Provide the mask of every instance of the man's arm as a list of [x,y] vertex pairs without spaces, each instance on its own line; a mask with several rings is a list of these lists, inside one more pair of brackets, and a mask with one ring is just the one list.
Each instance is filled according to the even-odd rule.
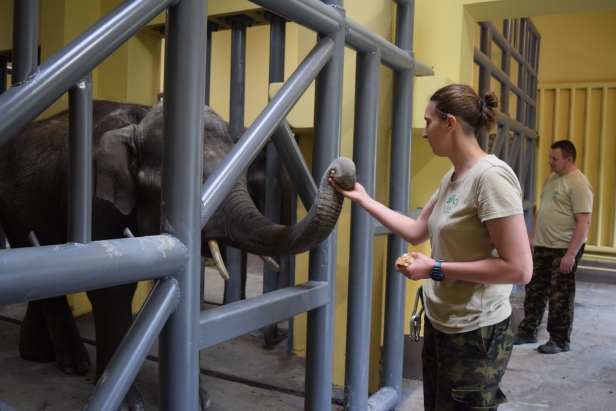
[[575,261],[575,257],[586,238],[591,221],[591,213],[577,213],[573,215],[576,223],[569,246],[565,255],[562,259],[560,265],[560,269],[563,274],[568,274],[572,271]]

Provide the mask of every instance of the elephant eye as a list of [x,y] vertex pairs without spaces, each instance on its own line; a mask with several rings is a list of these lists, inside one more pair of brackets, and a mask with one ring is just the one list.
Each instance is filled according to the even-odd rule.
[[248,191],[250,195],[254,197],[258,197],[260,195],[260,191],[261,191],[258,184],[255,182],[254,181],[250,181],[249,183],[248,181]]

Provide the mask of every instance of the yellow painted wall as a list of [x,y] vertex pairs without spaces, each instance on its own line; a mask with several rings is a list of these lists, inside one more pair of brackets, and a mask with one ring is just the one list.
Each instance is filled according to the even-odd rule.
[[539,83],[582,82],[616,81],[616,2],[614,2],[614,9],[597,12],[590,12],[571,14],[564,14],[534,17],[533,22],[541,34]]

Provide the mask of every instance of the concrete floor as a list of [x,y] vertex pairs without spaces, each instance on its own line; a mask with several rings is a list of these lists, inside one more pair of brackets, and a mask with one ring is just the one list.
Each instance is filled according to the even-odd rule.
[[[575,321],[570,352],[553,355],[538,354],[536,347],[549,339],[543,323],[538,343],[515,347],[501,387],[510,400],[500,410],[616,411],[616,285],[599,283],[578,282]],[[202,351],[201,366],[204,382],[211,396],[211,411],[262,410],[294,411],[303,409],[303,398],[305,362],[303,358],[287,354],[287,339],[271,350],[265,350],[262,337],[257,331]],[[46,411],[82,409],[92,391],[94,382],[94,368],[85,376],[75,377],[62,374],[53,364],[37,364],[20,359],[17,350],[19,327],[18,322],[23,316],[25,304],[0,307],[0,400],[19,411],[28,410]],[[136,381],[146,400],[148,411],[157,410],[157,363],[146,359]],[[421,381],[403,378],[403,403],[399,411],[423,410]],[[206,301],[221,303],[223,282],[214,270],[208,267],[206,274],[209,286],[206,293]],[[260,294],[261,287],[260,260],[251,256],[247,290],[248,298]],[[90,314],[77,319],[79,328],[86,342],[94,339],[93,327]],[[517,321],[521,320],[524,291],[514,292],[511,299]],[[330,410],[342,410],[343,391],[339,387],[332,390],[333,405]],[[86,344],[94,362],[95,350],[91,344]],[[286,324],[281,322],[280,328],[285,331]],[[156,346],[151,354],[156,357]]]

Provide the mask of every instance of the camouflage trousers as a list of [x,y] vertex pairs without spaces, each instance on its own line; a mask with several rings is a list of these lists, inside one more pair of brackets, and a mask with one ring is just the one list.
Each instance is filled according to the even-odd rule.
[[542,321],[546,306],[549,300],[549,305],[547,329],[550,335],[550,342],[562,348],[569,347],[574,315],[575,274],[579,261],[583,255],[584,245],[582,245],[575,258],[575,262],[571,274],[562,274],[560,270],[560,263],[567,250],[542,247],[535,247],[533,253],[534,268],[531,280],[525,287],[524,313],[525,317],[518,327],[519,334],[531,338],[536,337],[538,328]]
[[434,329],[429,319],[425,316],[424,343],[422,354],[424,405],[425,411],[459,411],[480,410],[491,411],[496,410],[500,404],[507,402],[506,397],[499,388],[499,384],[505,372],[512,351],[514,334],[514,320],[512,315],[500,323],[467,332],[455,334],[447,334]]

